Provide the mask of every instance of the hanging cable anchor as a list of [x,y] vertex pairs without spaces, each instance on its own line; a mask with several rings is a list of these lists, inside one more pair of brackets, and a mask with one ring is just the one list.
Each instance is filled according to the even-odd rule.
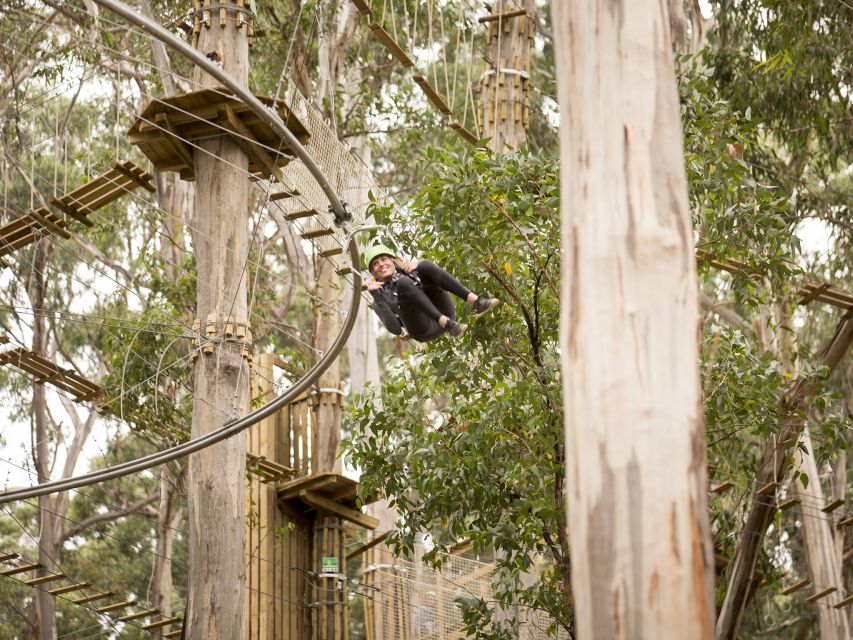
[[328,212],[334,216],[334,223],[337,227],[341,227],[347,223],[352,221],[353,219],[352,213],[347,209],[347,202],[341,201],[341,212],[337,211],[331,203],[328,207]]

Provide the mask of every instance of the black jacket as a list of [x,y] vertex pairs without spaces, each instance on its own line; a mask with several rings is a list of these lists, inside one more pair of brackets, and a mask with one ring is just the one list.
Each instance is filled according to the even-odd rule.
[[398,269],[394,277],[380,289],[371,292],[373,299],[373,309],[380,319],[387,330],[394,335],[401,335],[403,326],[399,316],[399,303],[397,289],[397,283],[400,277],[410,277]]

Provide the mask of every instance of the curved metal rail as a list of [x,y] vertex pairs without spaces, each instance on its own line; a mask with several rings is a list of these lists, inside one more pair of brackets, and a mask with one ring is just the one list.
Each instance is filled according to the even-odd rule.
[[[0,493],[0,504],[78,488],[139,472],[191,454],[237,434],[259,421],[273,414],[308,389],[337,357],[348,339],[356,319],[360,303],[361,279],[359,268],[359,253],[354,234],[348,234],[348,251],[352,269],[353,285],[350,306],[342,329],[329,349],[311,369],[282,395],[244,416],[228,422],[218,429],[198,438],[148,456],[79,476],[53,481],[36,486]],[[115,0],[94,0],[100,4],[120,15],[187,57],[228,88],[285,140],[291,150],[306,166],[328,197],[337,219],[346,219],[347,213],[323,172],[277,114],[262,103],[248,90],[210,60],[155,22]]]

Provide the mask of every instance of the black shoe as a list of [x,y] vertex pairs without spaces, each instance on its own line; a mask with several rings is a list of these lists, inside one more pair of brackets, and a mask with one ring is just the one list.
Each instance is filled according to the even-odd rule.
[[445,326],[446,333],[454,338],[460,337],[468,328],[467,324],[460,323],[454,320],[448,320]]
[[484,315],[490,311],[499,304],[499,299],[485,296],[479,296],[472,305],[473,307],[474,315],[477,317]]

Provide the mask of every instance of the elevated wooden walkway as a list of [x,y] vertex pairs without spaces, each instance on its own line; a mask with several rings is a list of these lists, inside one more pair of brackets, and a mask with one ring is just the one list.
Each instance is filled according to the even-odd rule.
[[[141,187],[150,192],[155,192],[152,176],[130,161],[114,164],[111,169],[85,184],[62,196],[49,199],[51,204],[70,217],[88,226],[92,226],[93,222],[87,217],[94,211]],[[68,221],[46,208],[41,207],[30,211],[0,227],[0,266],[9,266],[4,257],[34,242],[39,238],[54,235],[69,239],[73,236],[67,229]]]
[[[25,562],[18,553],[8,553],[0,552],[0,576],[5,576],[27,586],[42,588],[53,596],[63,596],[66,600],[103,616],[113,623],[118,622],[131,623],[143,630],[149,630],[175,624],[179,627],[163,635],[164,638],[179,638],[182,634],[182,619],[163,615],[159,608],[140,608],[138,602],[131,598],[120,598],[114,592],[95,589],[87,582],[75,582],[63,573],[46,573],[29,579],[19,577],[24,573],[43,569],[42,564]],[[144,618],[149,618],[146,623],[134,623]],[[126,611],[133,608],[141,609],[137,611]],[[115,616],[106,614],[121,614]]]
[[87,380],[71,369],[63,368],[30,350],[22,347],[18,347],[0,353],[0,365],[10,365],[35,378],[36,382],[40,384],[48,383],[60,390],[73,396],[75,402],[96,401],[105,397],[105,390],[98,385]]

